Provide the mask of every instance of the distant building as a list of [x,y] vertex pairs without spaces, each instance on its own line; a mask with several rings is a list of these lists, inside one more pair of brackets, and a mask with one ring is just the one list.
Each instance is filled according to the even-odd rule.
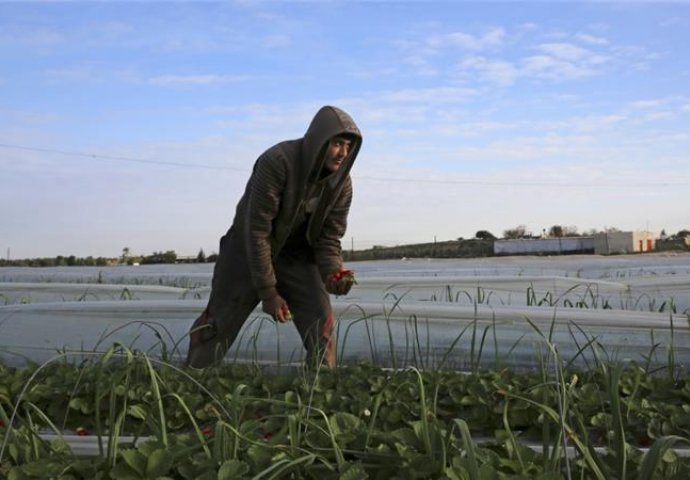
[[600,233],[593,236],[544,238],[534,239],[502,239],[494,241],[494,255],[513,255],[530,254],[534,255],[555,254],[593,253],[602,255],[645,252],[656,250],[657,235],[647,231],[636,231],[632,232],[618,232]]
[[594,241],[592,237],[557,237],[553,238],[525,239],[502,239],[494,241],[494,255],[510,255],[531,254],[535,255],[544,254],[557,254],[594,253]]
[[658,236],[649,231],[635,231],[633,232],[612,232],[595,234],[593,238],[594,240],[594,253],[603,255],[612,254],[647,252],[655,250],[655,247]]
[[687,237],[658,239],[655,244],[655,250],[660,251],[681,251],[690,250],[690,236]]

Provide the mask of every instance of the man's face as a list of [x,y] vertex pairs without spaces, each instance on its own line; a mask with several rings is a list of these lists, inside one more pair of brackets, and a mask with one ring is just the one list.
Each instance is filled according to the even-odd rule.
[[343,137],[336,136],[330,139],[326,150],[324,162],[324,168],[329,172],[333,173],[339,170],[342,163],[348,156],[352,145],[352,141]]

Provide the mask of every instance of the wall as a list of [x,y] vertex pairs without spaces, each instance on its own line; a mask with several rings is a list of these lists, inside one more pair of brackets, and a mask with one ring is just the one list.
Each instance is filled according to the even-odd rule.
[[553,254],[576,253],[592,253],[594,250],[594,242],[592,237],[564,237],[560,238],[530,239],[510,239],[496,240],[494,243],[494,255],[500,255],[527,254]]
[[637,231],[633,232],[613,232],[597,234],[594,237],[594,250],[595,254],[618,254],[654,251],[656,242],[656,235],[651,232],[645,231]]

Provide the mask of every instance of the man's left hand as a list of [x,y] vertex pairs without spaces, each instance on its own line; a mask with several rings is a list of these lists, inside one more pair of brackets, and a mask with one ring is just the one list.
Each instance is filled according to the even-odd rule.
[[342,269],[331,274],[326,280],[325,284],[327,292],[338,296],[343,295],[347,295],[352,287],[356,282],[354,272],[350,270]]

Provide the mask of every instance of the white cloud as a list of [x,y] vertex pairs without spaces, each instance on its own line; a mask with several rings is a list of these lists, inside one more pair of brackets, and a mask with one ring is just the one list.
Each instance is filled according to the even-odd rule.
[[0,33],[0,45],[27,47],[43,51],[55,48],[63,44],[66,38],[59,32],[52,30],[44,29],[25,31],[18,29],[8,29]]
[[548,55],[536,55],[523,59],[523,64],[522,73],[528,75],[551,79],[575,79],[590,76],[595,73],[592,69],[584,65],[577,64],[573,62],[558,59]]
[[576,39],[584,43],[592,45],[608,45],[609,41],[605,38],[582,33],[575,34]]
[[590,52],[588,50],[578,46],[566,43],[548,43],[537,46],[537,49],[555,58],[568,61],[577,61],[582,59],[588,57]]
[[273,34],[268,36],[263,39],[263,45],[268,48],[280,48],[287,47],[291,45],[291,38],[286,35]]
[[580,132],[597,132],[599,133],[617,126],[628,120],[627,116],[619,114],[611,114],[607,115],[592,115],[581,117],[577,117],[571,118],[559,123],[560,128]]
[[667,111],[655,111],[649,113],[644,116],[644,120],[651,121],[662,120],[670,118],[674,116],[673,112]]
[[227,75],[208,74],[204,75],[162,75],[157,77],[153,77],[148,80],[148,83],[159,86],[172,86],[195,85],[203,85],[222,84],[240,82],[250,80],[254,77],[247,75]]
[[406,102],[443,103],[464,101],[477,94],[476,90],[467,88],[445,87],[437,88],[411,89],[405,89],[394,91],[389,91],[379,95],[378,99],[385,102]]
[[481,78],[502,86],[508,86],[513,84],[520,75],[520,71],[515,65],[510,62],[499,60],[492,60],[482,57],[470,57],[463,60],[459,66],[462,71],[467,70],[471,70],[477,73]]
[[643,100],[635,101],[631,103],[631,107],[637,109],[647,109],[656,108],[660,106],[664,101],[656,99],[654,100]]
[[495,28],[490,30],[482,35],[478,36],[473,35],[462,32],[454,32],[446,34],[433,36],[427,39],[427,44],[434,48],[457,47],[472,50],[483,50],[489,48],[500,47],[504,42],[506,34],[503,28]]

